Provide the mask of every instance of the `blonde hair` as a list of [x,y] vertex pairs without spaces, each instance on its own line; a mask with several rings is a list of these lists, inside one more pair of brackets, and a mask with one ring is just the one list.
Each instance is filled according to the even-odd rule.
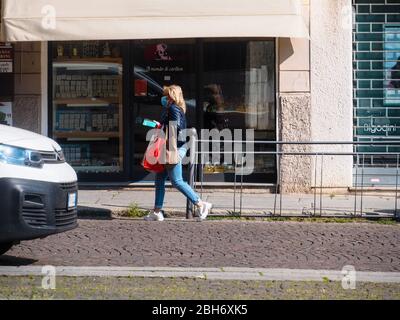
[[163,96],[168,96],[169,87],[167,86],[163,86]]
[[182,89],[180,86],[176,85],[172,85],[168,87],[167,86],[166,90],[171,100],[173,100],[176,105],[181,108],[184,113],[186,113],[186,104],[183,95]]

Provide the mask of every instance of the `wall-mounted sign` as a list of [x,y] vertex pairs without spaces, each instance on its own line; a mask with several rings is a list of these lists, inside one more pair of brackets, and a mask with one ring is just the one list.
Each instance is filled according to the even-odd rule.
[[387,124],[383,125],[373,125],[372,122],[372,118],[371,120],[371,124],[364,124],[363,128],[365,132],[368,132],[372,134],[381,133],[388,133],[395,132],[397,131],[397,127],[394,125]]
[[157,43],[159,44],[154,44],[150,45],[145,48],[145,60],[148,61],[172,61],[174,60],[169,51],[168,45],[163,43]]
[[155,43],[145,46],[144,51],[144,61],[146,62],[146,66],[144,69],[148,72],[158,72],[162,73],[167,72],[179,72],[188,71],[187,63],[191,64],[190,63],[190,57],[186,49],[186,45],[171,45],[164,43]]
[[12,45],[8,43],[0,43],[0,73],[13,73],[13,66],[14,54]]
[[13,66],[12,62],[6,62],[0,61],[0,73],[12,73],[13,71]]
[[0,124],[12,126],[12,103],[10,102],[0,102]]
[[12,44],[8,43],[0,42],[0,99],[4,101],[12,101],[14,94],[14,49]]

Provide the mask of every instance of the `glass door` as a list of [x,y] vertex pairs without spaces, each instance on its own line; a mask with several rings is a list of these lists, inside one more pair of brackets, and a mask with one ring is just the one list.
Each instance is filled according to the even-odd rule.
[[52,137],[63,147],[66,159],[81,176],[94,176],[99,180],[98,174],[105,175],[121,175],[124,170],[124,137],[123,114],[123,69],[122,44],[114,41],[88,41],[86,42],[57,42],[52,44],[52,131]]
[[[275,141],[276,137],[275,92],[275,45],[274,40],[249,40],[211,39],[204,42],[203,81],[203,127],[207,129],[230,130],[241,129],[243,133],[242,139],[246,139],[244,133],[246,129],[254,129],[254,140]],[[272,183],[276,181],[276,156],[257,154],[254,159],[254,173],[243,177],[245,182],[251,182]],[[230,182],[234,181],[234,166],[230,163],[225,164],[220,162],[214,163],[210,162],[204,164],[204,181],[210,181]],[[255,144],[254,151],[276,151],[276,145]],[[223,150],[224,144],[219,147]]]
[[147,132],[151,129],[142,125],[143,119],[160,120],[162,111],[161,100],[163,90],[163,86],[175,84],[182,87],[187,106],[187,115],[188,127],[196,127],[196,74],[196,43],[194,39],[189,40],[150,40],[136,41],[132,42],[132,51],[134,68],[133,73],[133,83],[132,87],[133,93],[133,116],[134,120],[133,135],[133,163],[132,178],[136,181],[154,180],[154,176],[143,170],[141,166],[141,162],[148,143],[146,139]]

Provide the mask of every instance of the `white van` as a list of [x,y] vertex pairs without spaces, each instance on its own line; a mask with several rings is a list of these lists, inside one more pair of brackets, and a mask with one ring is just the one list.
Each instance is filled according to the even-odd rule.
[[0,255],[6,252],[15,244],[23,240],[29,240],[37,238],[43,238],[52,234],[63,232],[77,227],[77,204],[78,196],[77,175],[70,165],[66,163],[62,149],[56,142],[51,139],[28,131],[7,126],[0,124]]

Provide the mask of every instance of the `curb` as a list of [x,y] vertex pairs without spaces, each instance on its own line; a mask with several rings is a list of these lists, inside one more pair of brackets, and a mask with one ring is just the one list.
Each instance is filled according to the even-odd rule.
[[[128,277],[173,278],[194,278],[208,280],[228,280],[251,281],[314,281],[318,282],[333,281],[348,281],[347,277],[352,277],[352,281],[359,282],[386,283],[400,283],[400,272],[376,272],[354,271],[320,270],[292,269],[241,268],[230,267],[216,268],[180,268],[158,267],[63,267],[59,266],[54,269],[56,276],[73,277]],[[0,276],[46,276],[52,266],[24,266],[22,267],[0,267]]]

